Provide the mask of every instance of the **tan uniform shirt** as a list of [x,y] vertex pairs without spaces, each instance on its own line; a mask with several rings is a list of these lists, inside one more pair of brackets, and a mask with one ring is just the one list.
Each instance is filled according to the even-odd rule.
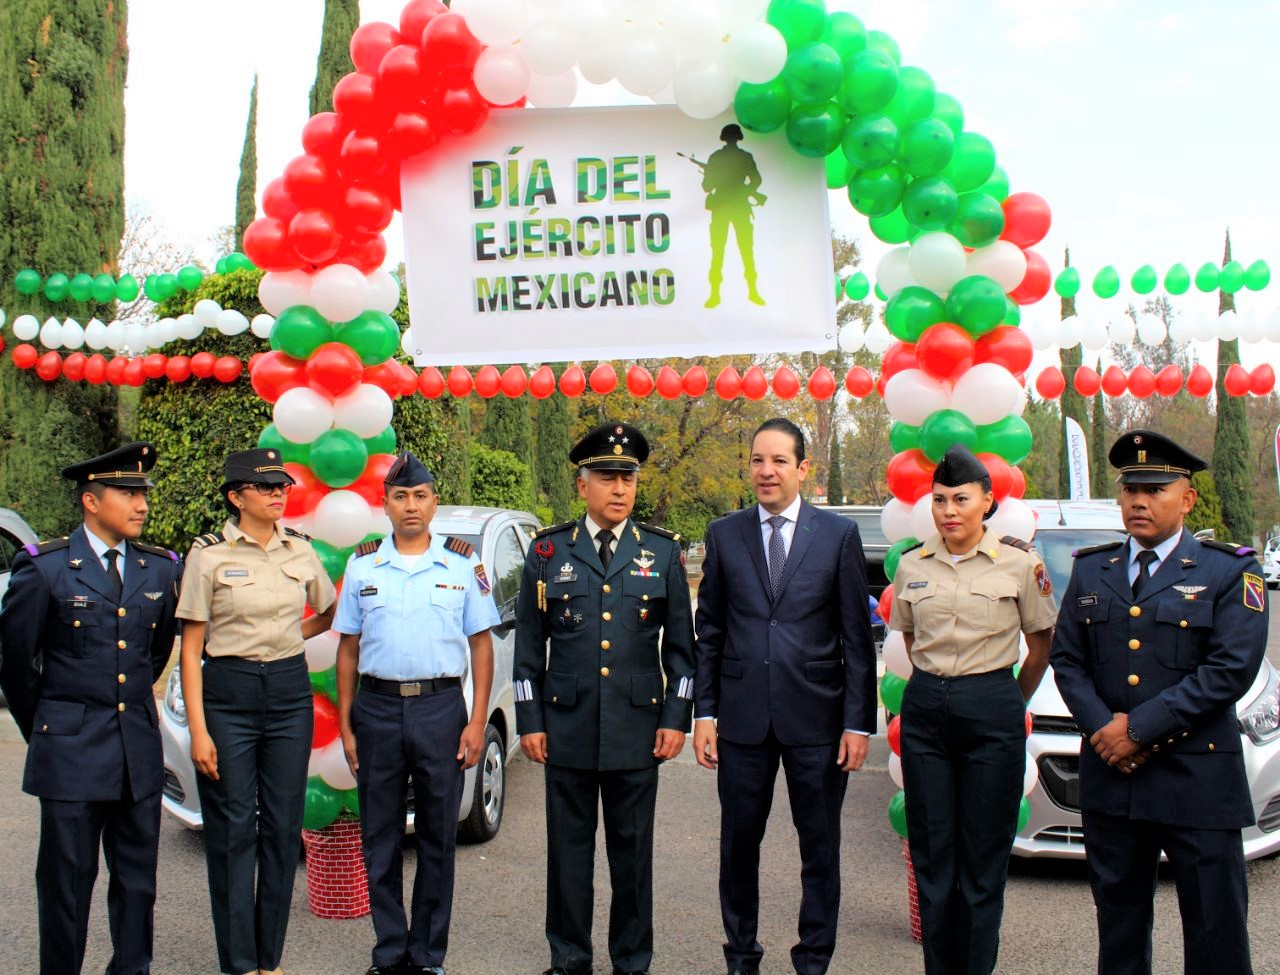
[[914,666],[934,675],[948,678],[980,674],[1016,665],[1019,657],[1019,632],[1031,634],[1054,626],[1057,612],[1048,573],[1038,553],[1003,543],[988,528],[976,548],[954,562],[939,534],[902,556],[894,581],[891,626],[915,637],[910,657]]
[[301,623],[307,603],[318,613],[327,610],[336,600],[336,590],[309,542],[278,527],[264,549],[229,520],[223,528],[224,541],[204,546],[194,545],[187,558],[180,598],[176,614],[179,619],[209,623],[205,651],[210,656],[234,656],[258,662],[267,662],[286,658],[303,652]]

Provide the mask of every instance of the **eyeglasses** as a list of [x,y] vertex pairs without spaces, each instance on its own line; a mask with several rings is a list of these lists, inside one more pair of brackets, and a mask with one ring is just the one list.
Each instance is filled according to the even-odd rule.
[[272,484],[252,482],[243,484],[239,490],[244,491],[251,488],[258,494],[264,496],[269,496],[278,491],[286,495],[289,494],[293,486],[291,483],[281,484]]

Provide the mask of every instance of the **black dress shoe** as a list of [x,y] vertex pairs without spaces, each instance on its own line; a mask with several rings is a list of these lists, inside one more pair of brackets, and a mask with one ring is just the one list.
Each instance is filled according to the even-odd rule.
[[406,975],[409,970],[402,964],[394,965],[371,965],[364,975]]
[[567,968],[559,966],[555,966],[545,971],[542,975],[593,975],[593,968],[589,966],[585,968]]
[[728,970],[728,975],[759,975],[759,971],[758,967],[751,967],[749,968],[733,968]]

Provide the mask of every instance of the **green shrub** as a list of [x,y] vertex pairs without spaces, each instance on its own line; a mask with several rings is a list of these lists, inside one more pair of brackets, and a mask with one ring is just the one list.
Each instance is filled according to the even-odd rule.
[[472,488],[471,503],[480,506],[502,507],[530,511],[534,508],[529,467],[508,451],[490,449],[475,441],[470,446],[472,469]]

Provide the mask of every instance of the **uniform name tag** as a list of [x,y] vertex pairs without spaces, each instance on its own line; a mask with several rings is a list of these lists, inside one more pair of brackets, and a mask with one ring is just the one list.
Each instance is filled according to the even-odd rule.
[[1098,603],[1098,598],[1096,594],[1090,594],[1077,597],[1077,606],[1084,607],[1096,606]]
[[223,572],[223,578],[229,578],[248,577],[250,574],[250,570],[246,569],[228,569]]
[[922,580],[920,581],[914,581],[909,583],[907,589],[915,589],[926,588],[929,584],[927,580]]
[[576,581],[577,577],[574,567],[571,563],[565,563],[559,570],[555,580],[556,582],[561,583]]
[[359,593],[360,596],[367,596],[376,595],[378,592],[378,587],[370,585],[361,589]]
[[97,603],[95,600],[80,599],[67,600],[67,602],[70,608],[79,609],[91,609],[96,607]]
[[460,585],[437,583],[436,588],[454,591],[465,591],[465,587]]

